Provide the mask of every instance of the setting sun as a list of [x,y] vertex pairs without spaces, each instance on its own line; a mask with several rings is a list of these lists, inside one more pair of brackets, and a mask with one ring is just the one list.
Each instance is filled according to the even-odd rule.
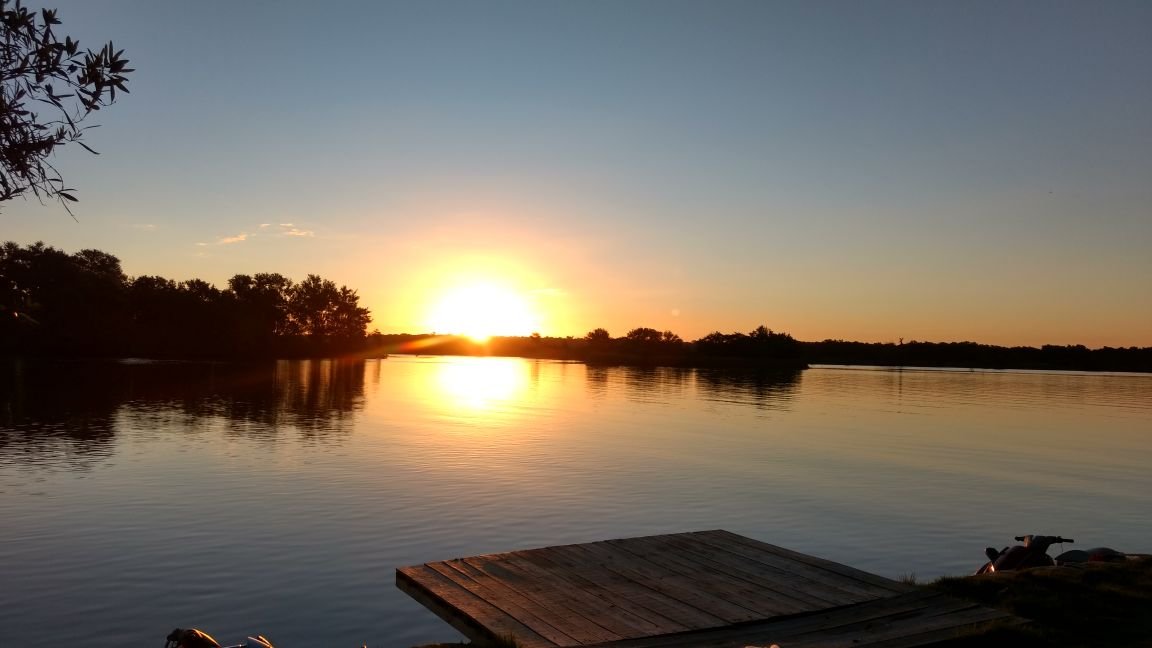
[[428,321],[434,332],[464,335],[482,343],[495,335],[508,335],[519,336],[528,335],[539,328],[539,319],[528,299],[507,287],[492,282],[477,282],[456,287],[447,292],[432,308]]

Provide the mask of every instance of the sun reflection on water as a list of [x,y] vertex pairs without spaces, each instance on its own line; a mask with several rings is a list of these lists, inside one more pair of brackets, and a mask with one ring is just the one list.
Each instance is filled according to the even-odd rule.
[[435,375],[436,386],[446,406],[477,412],[489,412],[523,396],[529,383],[528,365],[519,359],[509,358],[465,358],[461,357],[440,365]]

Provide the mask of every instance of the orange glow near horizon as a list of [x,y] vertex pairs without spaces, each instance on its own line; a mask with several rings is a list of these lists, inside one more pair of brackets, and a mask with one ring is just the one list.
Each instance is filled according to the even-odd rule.
[[441,295],[432,307],[427,320],[428,324],[434,332],[464,335],[478,342],[484,342],[495,335],[526,336],[540,328],[540,316],[534,309],[529,299],[508,286],[494,281],[474,281],[454,286]]

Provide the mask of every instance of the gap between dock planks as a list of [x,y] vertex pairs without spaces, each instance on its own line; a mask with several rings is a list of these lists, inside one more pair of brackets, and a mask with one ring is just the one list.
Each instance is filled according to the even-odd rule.
[[575,646],[654,648],[677,645],[734,646],[776,641],[773,637],[789,637],[791,644],[828,641],[835,645],[867,645],[863,639],[917,646],[917,641],[983,622],[1010,617],[1005,613],[922,592],[884,577],[721,530],[715,530],[602,541],[461,558],[397,569],[397,586],[478,644],[513,638],[522,648],[555,648]]

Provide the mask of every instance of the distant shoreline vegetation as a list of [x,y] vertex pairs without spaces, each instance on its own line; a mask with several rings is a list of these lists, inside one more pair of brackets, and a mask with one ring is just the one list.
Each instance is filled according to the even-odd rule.
[[[428,355],[501,356],[578,361],[598,365],[623,365],[724,368],[802,369],[814,364],[866,366],[1131,372],[1152,372],[1152,347],[1111,348],[1089,349],[1081,345],[1030,347],[1007,347],[966,342],[942,342],[869,343],[834,340],[814,342],[795,341],[791,336],[760,327],[749,334],[733,333],[713,333],[693,342],[637,342],[627,337],[594,340],[586,337],[494,337],[483,344],[461,336],[394,334],[369,336],[371,352]],[[761,331],[777,338],[769,345],[760,339]]]
[[757,368],[787,370],[799,370],[808,366],[802,355],[801,344],[786,333],[777,333],[761,325],[749,334],[734,333],[730,334],[714,333],[692,342],[686,342],[672,332],[643,327],[632,329],[624,337],[614,338],[604,329],[597,328],[581,338],[569,337],[546,337],[535,334],[527,337],[495,336],[483,343],[463,336],[416,335],[400,334],[370,336],[371,348],[388,353],[402,353],[424,355],[484,355],[579,361],[594,365],[611,365],[726,368]]
[[581,361],[588,364],[797,370],[815,364],[1143,372],[1152,372],[1152,347],[1089,349],[1083,346],[1004,347],[967,342],[864,343],[839,340],[804,342],[761,325],[748,333],[711,333],[695,341],[685,341],[673,332],[641,327],[616,338],[600,327],[581,337],[494,337],[483,343],[456,335],[367,333],[371,313],[360,305],[356,291],[311,274],[299,283],[274,272],[233,276],[223,290],[199,279],[180,282],[156,276],[127,277],[115,256],[92,248],[71,255],[40,242],[24,247],[10,241],[0,246],[0,356],[134,357],[194,359],[237,359],[347,356],[376,357],[395,353],[437,355],[485,355]]

